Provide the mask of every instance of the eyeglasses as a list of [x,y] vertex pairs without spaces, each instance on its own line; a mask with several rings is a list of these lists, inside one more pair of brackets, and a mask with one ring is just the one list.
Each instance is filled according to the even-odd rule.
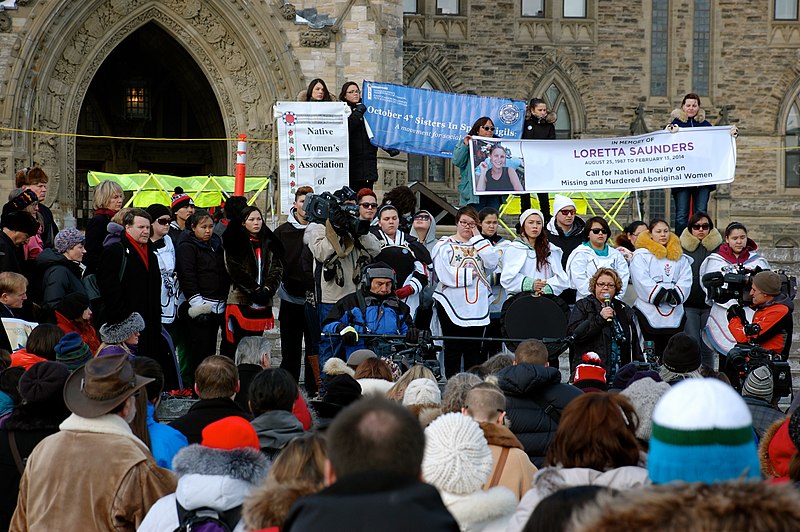
[[414,220],[426,220],[424,221],[430,220],[430,216],[429,215],[421,214],[422,215],[418,215],[414,216]]
[[594,234],[596,235],[602,233],[607,235],[611,233],[607,230],[603,228],[593,228],[589,231]]
[[574,210],[567,209],[563,209],[558,212],[564,216],[574,216],[576,213],[576,211]]
[[698,223],[699,224],[694,224],[691,226],[693,230],[709,230],[711,226],[707,223],[700,224]]
[[481,129],[488,131],[495,131],[495,127],[491,126],[480,126],[480,130]]
[[378,203],[374,203],[364,202],[359,204],[362,207],[366,209],[375,209],[378,207]]
[[170,218],[160,218],[156,219],[156,221],[158,224],[164,226],[169,225],[170,221]]
[[352,89],[350,89],[346,91],[346,94],[357,94],[361,92],[360,89],[356,88]]
[[463,227],[470,228],[475,228],[476,226],[477,225],[473,222],[471,222],[459,221],[458,224],[459,225]]
[[596,283],[596,286],[603,288],[614,288],[616,287],[615,283]]

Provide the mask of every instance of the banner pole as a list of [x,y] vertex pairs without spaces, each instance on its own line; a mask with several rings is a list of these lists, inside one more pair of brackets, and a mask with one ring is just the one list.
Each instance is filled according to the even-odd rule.
[[237,153],[235,173],[235,179],[234,196],[244,196],[246,169],[246,157],[247,149],[246,134],[240,134],[237,144]]

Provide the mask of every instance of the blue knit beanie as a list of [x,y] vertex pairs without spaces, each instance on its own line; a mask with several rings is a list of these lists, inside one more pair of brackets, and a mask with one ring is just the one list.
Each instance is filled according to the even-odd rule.
[[653,415],[648,464],[650,480],[657,485],[675,481],[713,483],[739,479],[760,479],[760,468],[750,410],[744,401],[731,386],[713,378],[684,380],[672,387],[656,405]]

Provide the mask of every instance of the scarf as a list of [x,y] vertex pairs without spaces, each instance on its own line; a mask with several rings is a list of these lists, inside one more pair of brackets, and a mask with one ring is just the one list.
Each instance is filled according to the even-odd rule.
[[125,233],[126,237],[138,254],[142,260],[145,266],[145,268],[149,270],[148,252],[146,244],[141,244],[137,242],[126,232]]

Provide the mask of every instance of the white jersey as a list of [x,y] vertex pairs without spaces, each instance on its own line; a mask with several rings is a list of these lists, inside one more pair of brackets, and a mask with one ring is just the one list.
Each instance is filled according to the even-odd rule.
[[615,248],[607,246],[608,254],[604,256],[598,255],[591,246],[582,244],[571,253],[567,261],[566,269],[570,282],[570,287],[576,290],[576,300],[590,296],[589,281],[599,268],[610,268],[616,271],[622,282],[622,287],[620,293],[616,295],[621,299],[625,294],[630,276],[628,264],[623,255]]
[[569,280],[562,266],[562,249],[549,242],[551,252],[544,265],[540,267],[537,262],[536,253],[532,247],[518,238],[506,247],[503,257],[503,270],[501,276],[501,283],[510,296],[523,291],[523,284],[527,278],[533,280],[540,279],[545,280],[554,295],[558,295],[569,286]]

